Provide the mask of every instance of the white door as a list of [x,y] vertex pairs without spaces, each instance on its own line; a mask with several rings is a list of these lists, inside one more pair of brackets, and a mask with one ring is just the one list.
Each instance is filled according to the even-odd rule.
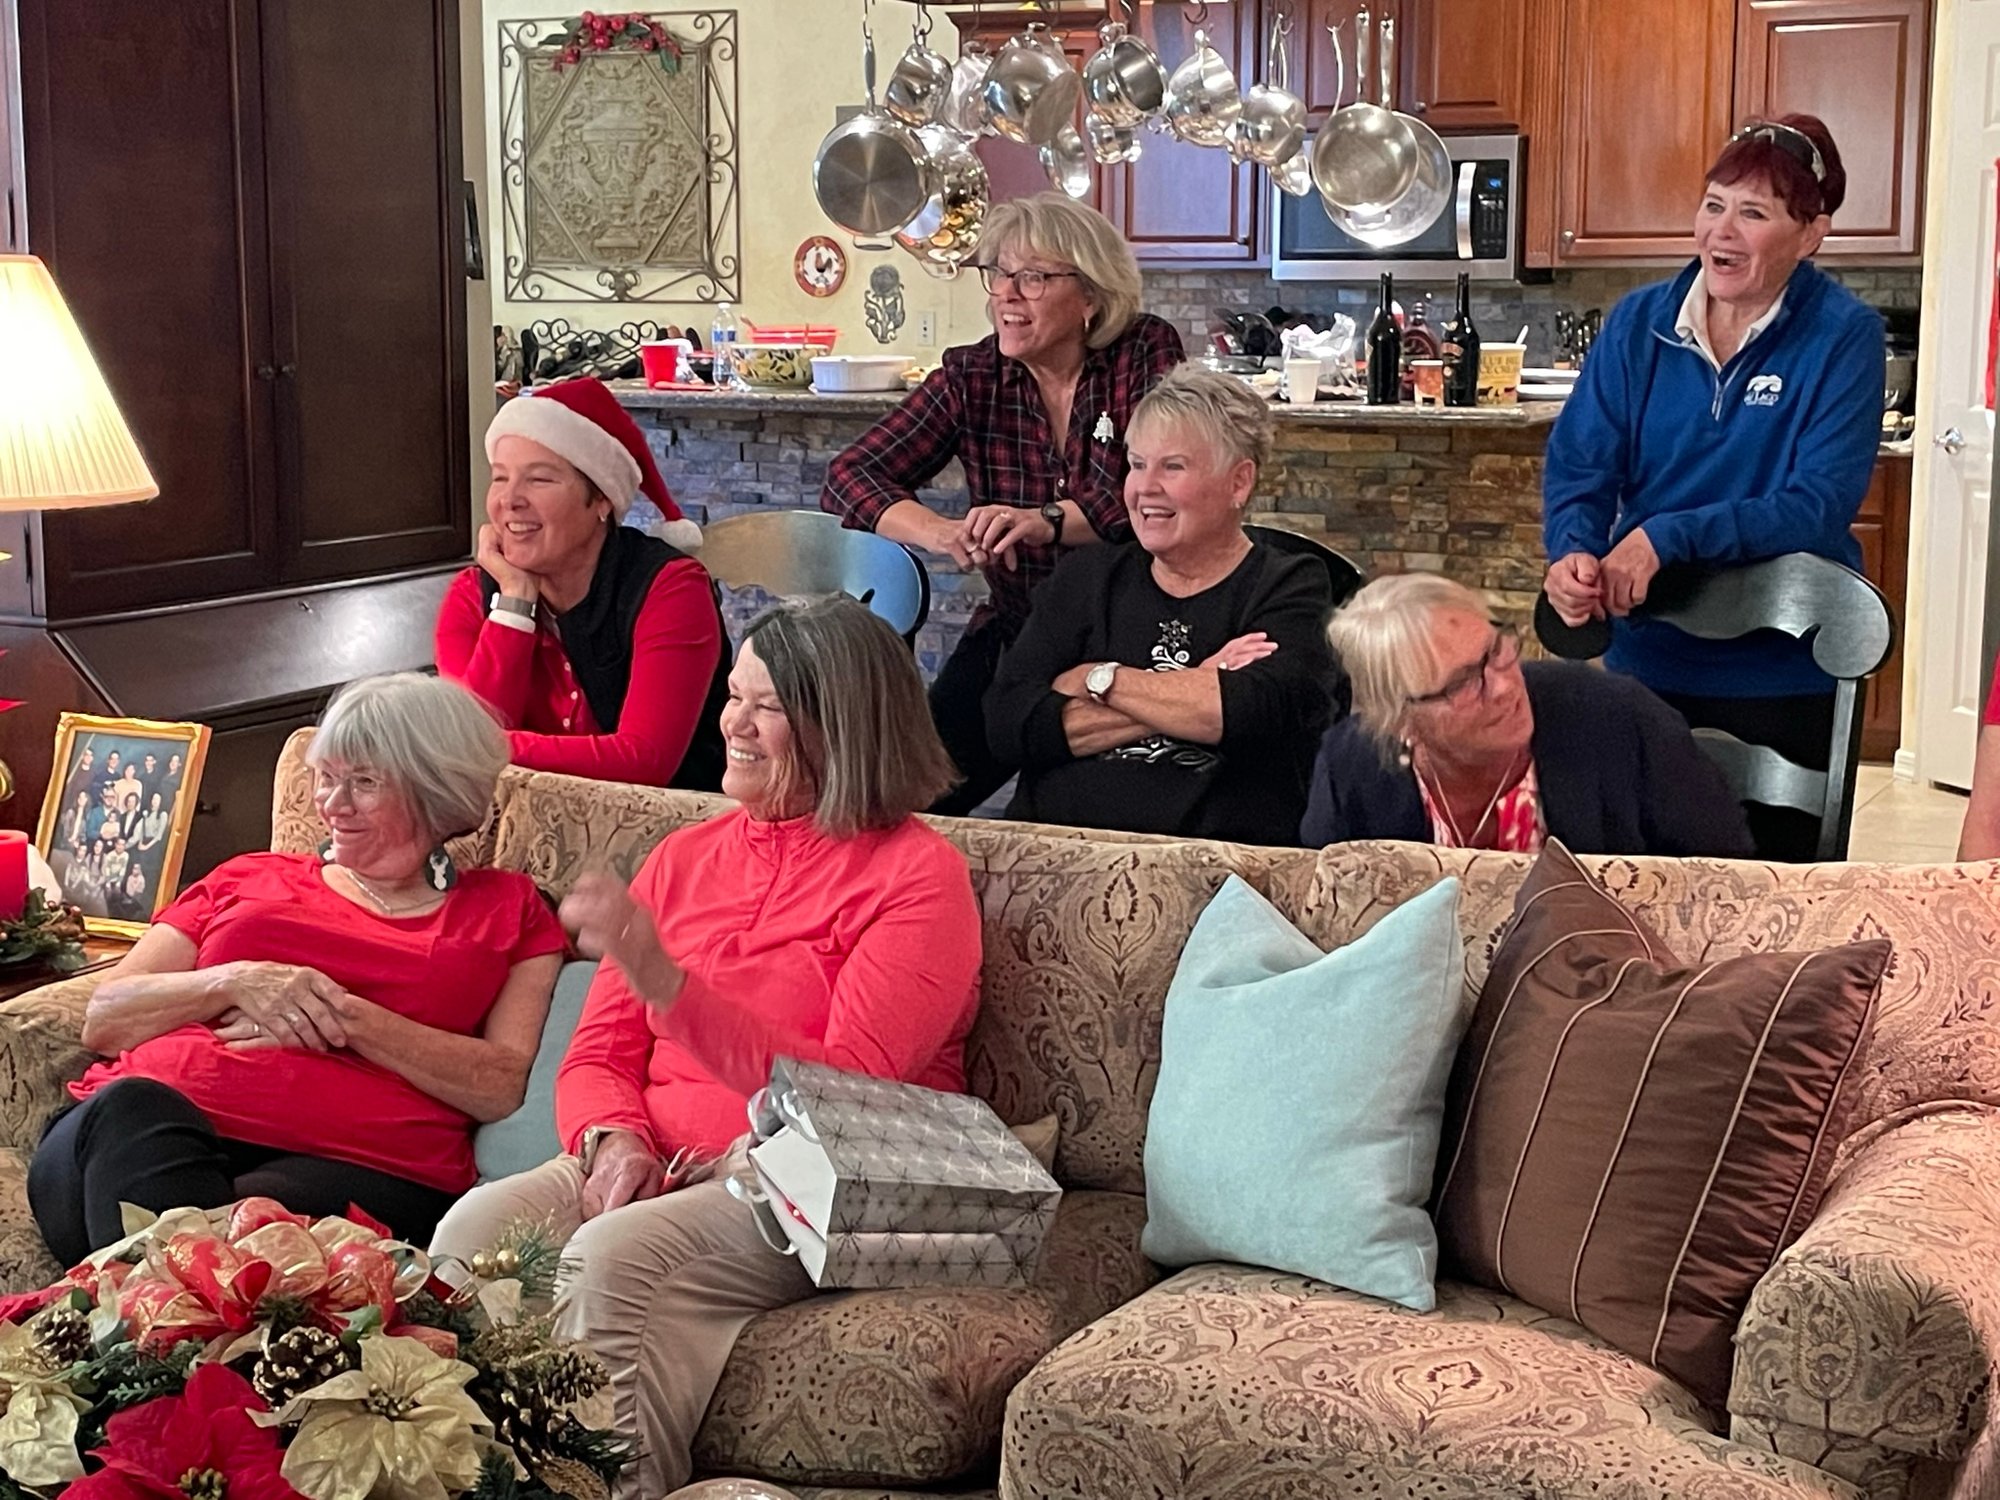
[[1979,720],[1992,664],[1983,659],[1982,642],[1992,489],[1995,414],[1985,405],[1984,372],[1995,279],[1996,165],[2000,158],[2000,0],[1942,0],[1936,40],[1925,233],[1926,263],[1918,390],[1909,634],[1917,671],[1915,773],[1919,779],[1969,789]]

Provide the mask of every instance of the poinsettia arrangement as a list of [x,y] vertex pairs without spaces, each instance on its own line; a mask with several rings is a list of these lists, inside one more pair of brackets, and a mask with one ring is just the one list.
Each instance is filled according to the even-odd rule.
[[682,45],[664,26],[640,13],[600,14],[588,11],[567,23],[561,36],[553,43],[558,52],[550,65],[558,72],[581,61],[586,53],[625,49],[656,55],[664,72],[678,72],[683,56]]
[[359,1212],[312,1220],[255,1197],[220,1211],[174,1210],[142,1223],[48,1289],[0,1300],[0,1499],[194,1500],[606,1500],[630,1450],[610,1432],[606,1370],[585,1348],[555,1340],[546,1314],[559,1249],[541,1227],[523,1225],[466,1264],[456,1288],[437,1276],[428,1256]]

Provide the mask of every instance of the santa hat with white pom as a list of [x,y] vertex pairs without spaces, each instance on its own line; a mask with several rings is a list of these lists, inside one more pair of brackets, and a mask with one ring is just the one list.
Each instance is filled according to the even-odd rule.
[[636,497],[642,494],[661,512],[664,522],[652,528],[654,534],[685,553],[698,550],[703,539],[699,526],[685,517],[667,490],[643,433],[604,383],[593,377],[580,377],[530,391],[503,404],[487,430],[484,447],[491,462],[499,438],[515,434],[542,445],[573,465],[610,500],[615,518],[622,522]]

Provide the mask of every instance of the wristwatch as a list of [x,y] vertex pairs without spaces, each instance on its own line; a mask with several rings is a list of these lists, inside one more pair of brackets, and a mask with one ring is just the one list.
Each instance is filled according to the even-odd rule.
[[1087,695],[1094,701],[1101,704],[1105,702],[1106,696],[1113,686],[1119,662],[1100,662],[1092,667],[1087,674],[1084,683]]
[[534,601],[527,600],[501,594],[495,594],[489,612],[510,614],[529,621],[535,620],[537,606]]
[[1054,533],[1050,545],[1060,545],[1065,522],[1065,513],[1059,501],[1051,501],[1039,507],[1040,516],[1051,524]]

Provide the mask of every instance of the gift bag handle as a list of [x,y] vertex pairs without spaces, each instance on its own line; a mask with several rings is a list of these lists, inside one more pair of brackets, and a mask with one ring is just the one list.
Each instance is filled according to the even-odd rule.
[[821,1143],[817,1132],[806,1115],[795,1090],[787,1089],[775,1092],[767,1085],[753,1093],[747,1101],[747,1112],[752,1134],[761,1142],[768,1140],[778,1132],[769,1123],[774,1118],[808,1141],[816,1145]]
[[725,1179],[726,1191],[748,1207],[759,1234],[770,1249],[782,1255],[797,1256],[797,1249],[776,1225],[776,1210],[771,1207],[769,1196],[752,1187],[737,1176],[731,1175]]

